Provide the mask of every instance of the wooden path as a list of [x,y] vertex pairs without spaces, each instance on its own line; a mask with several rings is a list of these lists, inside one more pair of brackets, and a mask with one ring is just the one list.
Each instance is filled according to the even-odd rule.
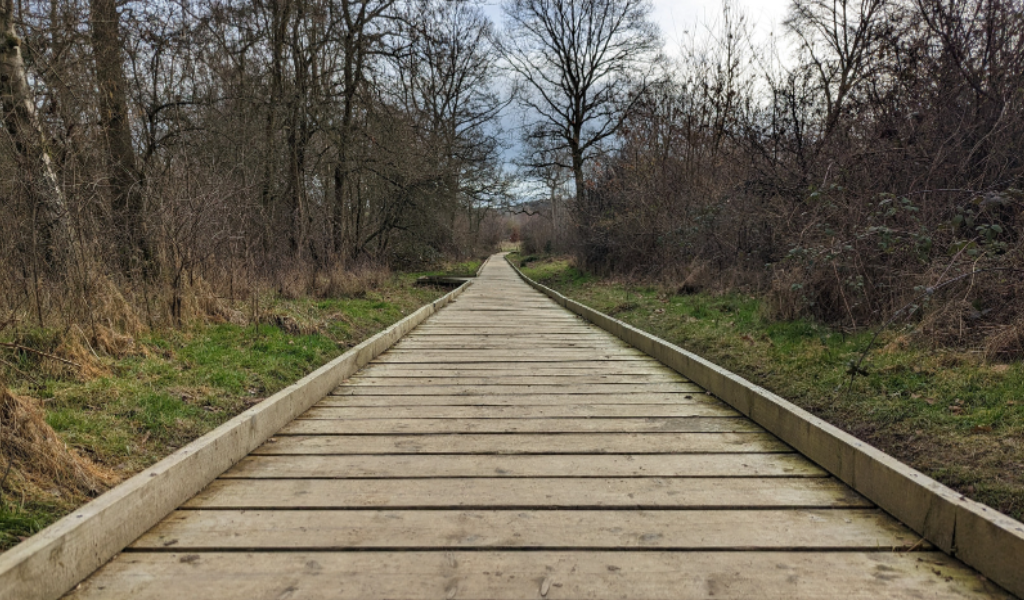
[[1005,597],[974,572],[930,547],[905,527],[748,420],[669,369],[569,313],[523,283],[503,260],[490,260],[476,282],[451,306],[441,311],[163,521],[70,594],[73,599],[210,599],[471,598],[926,598]]

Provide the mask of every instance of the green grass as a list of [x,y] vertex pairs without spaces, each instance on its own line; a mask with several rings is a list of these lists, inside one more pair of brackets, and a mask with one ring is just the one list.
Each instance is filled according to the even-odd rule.
[[10,547],[39,531],[61,516],[60,512],[56,511],[49,504],[29,504],[23,507],[13,503],[2,503],[0,507],[0,549]]
[[[126,477],[148,466],[330,360],[367,337],[388,326],[447,291],[413,286],[414,277],[401,275],[383,289],[369,292],[362,298],[346,298],[286,300],[268,297],[264,302],[269,314],[287,316],[309,333],[293,334],[273,325],[248,326],[198,323],[183,330],[153,331],[135,340],[140,353],[119,359],[101,356],[97,361],[104,374],[84,381],[65,375],[44,376],[37,357],[4,355],[23,373],[36,373],[35,381],[10,368],[6,374],[12,392],[42,401],[47,421],[69,445]],[[40,492],[23,499],[9,491],[0,504],[0,549],[6,548],[70,511],[82,500]],[[35,343],[52,351],[52,332],[34,332]]]
[[528,262],[523,272],[583,303],[697,353],[782,396],[871,443],[963,493],[1020,520],[1024,517],[1024,367],[1021,363],[988,364],[970,352],[922,347],[911,329],[885,331],[861,367],[868,373],[851,381],[848,365],[860,357],[874,332],[864,331],[847,334],[807,320],[777,321],[767,317],[761,300],[742,294],[713,295],[705,293],[682,295],[656,287],[601,280],[582,274],[565,260],[546,259]]

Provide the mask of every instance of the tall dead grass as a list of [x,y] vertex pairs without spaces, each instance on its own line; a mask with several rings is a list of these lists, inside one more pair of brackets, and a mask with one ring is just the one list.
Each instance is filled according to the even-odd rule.
[[103,492],[119,480],[118,475],[110,469],[97,464],[67,445],[45,420],[44,412],[38,401],[28,397],[12,395],[5,387],[0,389],[0,495],[28,497],[52,497],[65,504],[76,503]]

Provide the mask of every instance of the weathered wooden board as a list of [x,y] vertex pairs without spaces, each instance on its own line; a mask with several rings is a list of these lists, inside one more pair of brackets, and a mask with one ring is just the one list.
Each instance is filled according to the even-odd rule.
[[299,419],[432,419],[492,418],[515,419],[560,417],[564,418],[577,417],[604,418],[613,417],[740,417],[739,413],[727,405],[708,404],[640,404],[626,405],[604,404],[486,406],[391,406],[381,407],[315,406],[301,415]]
[[461,330],[450,327],[429,328],[425,325],[418,328],[410,336],[416,339],[437,339],[443,341],[450,338],[512,339],[521,338],[534,339],[541,343],[546,339],[552,338],[561,339],[571,338],[584,339],[607,339],[610,334],[593,326],[584,325],[568,328],[559,333],[542,332],[529,329],[510,327],[504,332],[487,332],[485,328],[479,330],[472,328]]
[[[487,335],[494,336],[498,335],[509,336],[524,334],[523,326],[512,325],[502,326],[483,326],[463,327],[439,325],[424,325],[417,329],[418,333],[441,336],[468,336]],[[594,325],[577,325],[535,324],[529,326],[529,334],[555,335],[572,334],[586,332],[605,333]]]
[[410,385],[414,386],[453,385],[554,385],[571,386],[594,385],[635,385],[642,390],[654,384],[666,389],[675,389],[676,383],[686,383],[687,380],[679,376],[674,377],[667,375],[648,375],[636,377],[613,375],[498,375],[487,377],[408,377],[356,375],[343,382],[344,387],[362,385],[387,386]]
[[509,385],[435,385],[425,386],[375,385],[371,386],[351,385],[343,385],[331,391],[331,396],[379,395],[390,396],[413,395],[477,395],[538,395],[569,392],[573,395],[616,395],[652,393],[681,394],[703,392],[702,388],[692,384],[678,383],[666,384],[581,384],[568,389],[564,386],[537,384]]
[[212,549],[322,549],[475,548],[626,549],[639,547],[685,550],[769,549],[774,550],[825,549],[866,550],[912,548],[920,538],[887,515],[875,509],[717,510],[653,510],[649,511],[569,510],[348,510],[223,510],[180,510],[166,518],[130,546],[134,549],[164,549],[172,547],[177,551]]
[[512,349],[502,349],[476,349],[394,350],[389,352],[383,360],[396,362],[407,358],[455,360],[469,358],[476,362],[483,360],[497,361],[502,360],[516,360],[530,362],[537,362],[571,360],[645,360],[650,360],[637,351],[629,348],[606,348],[598,350],[586,348],[562,348],[540,349],[534,348]]
[[824,477],[825,472],[799,455],[788,454],[753,453],[749,454],[611,455],[455,455],[279,456],[249,456],[224,474],[222,478],[429,478],[452,477],[761,477]]
[[[488,335],[458,335],[459,330],[464,334],[469,333],[478,328],[487,329],[491,327],[485,323],[438,323],[431,325],[431,329],[417,330],[417,333],[408,338],[408,341],[431,341],[441,343],[480,341],[518,341],[535,340],[541,345],[551,342],[569,340],[586,341],[598,343],[608,343],[621,348],[623,341],[607,333],[571,322],[558,323],[551,321],[541,323],[524,324],[513,334],[505,334],[499,331]],[[550,327],[555,327],[566,330],[560,333],[553,333],[542,330]],[[507,329],[514,329],[510,325]]]
[[[381,376],[394,377],[459,377],[506,376],[521,372],[522,365],[510,365],[506,363],[467,363],[454,365],[437,363],[411,365],[401,364],[374,364],[363,369],[359,374],[371,377]],[[604,362],[594,366],[583,364],[563,365],[559,363],[548,365],[542,363],[531,365],[528,371],[530,375],[558,376],[589,375],[619,375],[632,378],[641,378],[651,375],[674,377],[685,380],[682,376],[659,365],[653,365],[636,362],[619,361],[612,363]]]
[[228,508],[247,509],[274,508],[461,508],[613,508],[628,509],[675,508],[703,509],[812,508],[871,508],[872,504],[832,478],[667,478],[617,479],[611,478],[539,479],[467,478],[459,479],[270,480],[217,480],[183,507],[200,509]]
[[[431,352],[436,352],[452,350],[479,350],[492,352],[499,351],[527,350],[537,352],[538,343],[528,340],[454,340],[446,343],[421,342],[413,341],[403,344],[395,350],[408,351],[424,350]],[[569,349],[578,350],[584,349],[598,352],[613,351],[622,347],[602,340],[594,341],[566,340],[561,341],[547,340],[544,345],[543,354]]]
[[624,454],[744,453],[763,452],[791,452],[790,448],[767,433],[637,433],[539,434],[460,434],[443,435],[279,435],[253,451],[252,455],[311,454],[316,455],[349,454]]
[[125,554],[76,590],[70,600],[179,600],[186,598],[229,600],[362,600],[369,598],[401,598],[409,600],[521,600],[526,598],[606,600],[628,598],[687,600],[749,600],[753,598],[808,600],[837,597],[852,600],[904,600],[908,598],[959,600],[968,597],[1007,600],[1004,593],[941,553],[841,552],[673,552],[649,551],[601,552],[492,552],[357,552],[134,552]]
[[600,353],[588,355],[585,351],[573,351],[573,353],[536,353],[530,354],[526,352],[516,355],[503,354],[499,355],[481,351],[438,351],[436,352],[417,352],[397,354],[389,354],[381,359],[378,363],[397,364],[403,363],[410,364],[444,362],[448,364],[469,363],[493,363],[497,362],[530,363],[521,366],[528,368],[530,364],[581,363],[592,363],[623,361],[647,361],[642,357],[623,355],[613,355],[606,353]]
[[511,394],[443,395],[362,395],[328,396],[319,402],[318,406],[449,406],[462,405],[466,406],[563,405],[574,405],[584,401],[593,404],[718,404],[718,400],[712,396],[698,392],[687,393],[645,393],[586,395],[568,393],[554,394],[527,394],[515,395]]
[[762,428],[744,418],[712,417],[583,418],[555,418],[540,419],[343,419],[335,420],[313,419],[296,419],[280,430],[281,434],[323,435],[328,434],[403,434],[476,433],[546,433],[550,434],[590,432],[611,433],[708,432],[763,432]]

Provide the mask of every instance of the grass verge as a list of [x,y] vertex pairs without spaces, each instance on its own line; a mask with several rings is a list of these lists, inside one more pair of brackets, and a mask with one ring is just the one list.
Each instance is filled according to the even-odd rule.
[[706,293],[682,295],[661,287],[598,279],[576,270],[568,260],[553,258],[528,260],[524,257],[524,274],[576,300],[694,352],[782,396],[973,499],[1024,521],[1024,367],[1021,363],[997,364],[985,362],[978,352],[923,347],[917,344],[911,328],[883,332],[861,367],[865,373],[850,377],[851,361],[856,361],[869,343],[874,331],[844,332],[805,320],[781,321],[768,319],[760,299],[740,294],[715,295]]
[[[262,301],[262,325],[197,322],[184,329],[152,331],[120,345],[124,352],[115,356],[90,347],[88,376],[39,354],[13,351],[3,353],[0,366],[12,392],[44,413],[45,421],[75,453],[122,479],[134,474],[291,383],[448,290],[413,285],[417,274],[392,277],[388,283],[354,298],[300,299],[267,298]],[[0,491],[0,550],[8,549],[90,499],[57,482],[13,476]],[[67,332],[33,331],[19,333],[18,344],[46,349],[58,347]],[[7,464],[0,464],[1,477]]]

